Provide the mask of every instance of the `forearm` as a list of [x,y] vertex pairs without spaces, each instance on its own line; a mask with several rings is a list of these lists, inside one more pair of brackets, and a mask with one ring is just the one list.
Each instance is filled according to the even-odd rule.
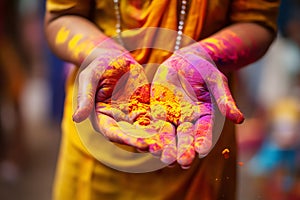
[[239,24],[234,24],[199,42],[202,46],[211,57],[219,69],[224,73],[239,69],[240,68],[257,60],[263,56],[272,42],[274,38],[274,33],[260,25],[253,23],[237,23]]
[[49,15],[51,14],[46,14],[45,22],[45,26],[46,36],[51,49],[57,56],[66,61],[75,64],[79,66],[82,62],[91,52],[99,43],[107,38],[98,28],[98,27],[86,18],[74,15],[69,15],[61,16],[56,18]]

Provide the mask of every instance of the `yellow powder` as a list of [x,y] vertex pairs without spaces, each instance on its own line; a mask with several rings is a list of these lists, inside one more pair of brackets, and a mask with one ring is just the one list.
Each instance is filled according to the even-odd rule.
[[56,36],[55,42],[56,44],[60,44],[64,43],[67,39],[69,35],[70,31],[71,30],[66,29],[66,27],[61,27]]

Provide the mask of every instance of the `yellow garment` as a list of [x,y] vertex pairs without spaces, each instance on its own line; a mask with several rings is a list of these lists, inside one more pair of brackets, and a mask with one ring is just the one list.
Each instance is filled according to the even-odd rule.
[[[113,200],[130,200],[135,199],[140,200],[149,199],[153,200],[166,199],[174,200],[215,199],[235,199],[236,193],[236,147],[233,123],[226,122],[222,133],[217,143],[208,156],[203,159],[196,159],[189,170],[183,170],[178,167],[172,168],[166,168],[153,172],[141,174],[134,174],[117,171],[104,165],[92,157],[82,144],[72,120],[72,93],[76,72],[68,79],[63,126],[63,134],[54,191],[54,200],[90,200],[94,199]],[[210,35],[224,27],[228,24],[243,21],[254,21],[275,30],[276,12],[278,5],[278,1],[258,0],[235,0],[231,1],[225,0],[191,0],[189,4],[189,10],[183,32],[195,40],[199,40]],[[159,27],[177,30],[177,0],[120,0],[121,4],[122,30],[144,27]],[[112,0],[97,0],[93,4],[87,0],[47,0],[47,11],[61,13],[78,13],[87,17],[93,16],[93,20],[106,35],[110,36],[115,35],[115,18]],[[141,63],[160,63],[169,56],[170,52],[150,49],[142,49],[133,53],[136,59]],[[129,38],[138,34],[141,30],[126,32],[125,37]],[[224,149],[229,149],[229,157],[222,155]],[[152,42],[150,33],[148,42]],[[90,8],[92,4],[96,8]],[[156,70],[151,68],[146,70]]]
[[[227,134],[222,134],[213,151],[204,159],[200,160],[196,160],[189,170],[183,170],[179,167],[171,168],[166,168],[153,172],[142,174],[125,173],[109,168],[93,158],[89,154],[83,147],[75,129],[74,123],[70,117],[73,111],[70,105],[72,105],[72,93],[68,93],[66,100],[66,104],[65,115],[63,123],[63,129],[62,146],[59,159],[59,163],[56,177],[55,194],[55,199],[67,200],[70,199],[79,200],[108,199],[127,200],[135,199],[140,200],[147,199],[151,200],[162,199],[179,200],[188,199],[192,200],[201,197],[200,199],[217,199],[221,194],[229,199],[234,199],[235,195],[236,165],[236,150],[234,128],[231,123],[226,123],[224,130]],[[222,155],[222,151],[227,148],[230,150],[230,155],[227,159]],[[72,90],[72,84],[68,84],[68,91]],[[226,187],[221,188],[225,183]]]

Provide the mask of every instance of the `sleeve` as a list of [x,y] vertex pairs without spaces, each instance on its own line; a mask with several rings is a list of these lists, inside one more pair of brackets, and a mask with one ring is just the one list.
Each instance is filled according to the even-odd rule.
[[277,30],[277,19],[279,10],[280,0],[233,0],[232,3],[231,10],[230,19],[233,23],[242,22],[254,22],[260,24],[273,31],[274,32],[278,31]]
[[92,6],[93,2],[92,0],[47,0],[46,3],[46,11],[50,13],[58,15],[58,16],[63,15],[69,14],[74,15],[79,15],[85,17],[90,17],[91,13]]

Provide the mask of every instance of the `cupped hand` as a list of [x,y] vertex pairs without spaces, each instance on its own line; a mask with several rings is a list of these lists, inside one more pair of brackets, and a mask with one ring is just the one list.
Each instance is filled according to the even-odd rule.
[[184,168],[188,168],[191,164],[197,152],[200,158],[208,154],[212,146],[212,138],[213,116],[214,112],[213,103],[211,97],[214,98],[222,114],[235,123],[241,123],[244,119],[243,115],[237,107],[235,102],[230,92],[227,79],[211,62],[204,58],[204,54],[198,44],[194,44],[177,51],[163,63],[159,67],[154,77],[151,88],[151,94],[150,101],[152,117],[156,120],[164,120],[170,123],[174,127],[174,132],[168,134],[168,138],[172,135],[172,141],[176,141],[175,147],[173,147],[170,152],[162,146],[164,154],[160,157],[162,161],[168,164],[175,160]]
[[[105,43],[97,47],[93,53],[88,57],[84,63],[88,63],[86,67],[80,72],[78,80],[78,85],[77,108],[73,115],[73,120],[78,123],[90,117],[92,123],[95,130],[100,132],[111,141],[132,146],[141,149],[147,148],[148,146],[143,139],[136,135],[138,131],[133,128],[127,129],[135,121],[143,119],[144,123],[148,123],[149,118],[147,116],[149,105],[149,88],[147,79],[144,72],[143,67],[136,62],[127,51],[112,41],[106,41]],[[132,94],[138,90],[142,94],[142,98],[132,98]],[[95,111],[95,115],[90,114]],[[135,103],[138,107],[134,107]]]

